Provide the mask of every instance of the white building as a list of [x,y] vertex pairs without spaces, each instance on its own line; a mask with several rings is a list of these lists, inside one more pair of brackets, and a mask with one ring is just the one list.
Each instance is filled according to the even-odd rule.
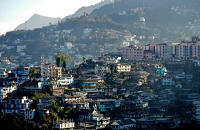
[[41,76],[44,78],[57,78],[62,77],[62,67],[57,67],[53,64],[49,63],[47,64],[43,63],[41,66]]
[[0,68],[0,78],[7,78],[8,76],[7,69],[5,68]]
[[6,98],[8,93],[11,93],[16,89],[12,86],[4,86],[0,87],[0,102],[2,102],[4,98]]
[[57,82],[58,84],[59,85],[64,86],[72,84],[74,80],[74,78],[71,74],[70,77],[59,77]]
[[116,69],[118,73],[125,72],[130,72],[131,70],[131,65],[123,64],[117,64],[117,65]]
[[69,129],[73,130],[75,127],[75,122],[72,120],[60,120],[62,121],[57,121],[53,123],[53,128],[56,129],[60,129],[58,130],[63,129]]
[[33,102],[33,100],[31,100],[24,96],[22,99],[8,99],[8,102],[4,102],[1,104],[2,106],[1,112],[8,113],[20,113],[18,112],[22,109],[25,109],[30,108],[30,107]]
[[34,118],[36,113],[35,110],[36,109],[23,109],[19,110],[19,113],[23,114],[26,119],[30,120]]

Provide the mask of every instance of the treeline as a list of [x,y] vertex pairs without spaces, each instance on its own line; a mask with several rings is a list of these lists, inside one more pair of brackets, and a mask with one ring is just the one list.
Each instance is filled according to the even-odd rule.
[[23,115],[19,114],[9,114],[1,113],[0,116],[0,125],[2,130],[41,130],[41,128],[35,124],[33,123],[28,122],[27,119],[25,119]]

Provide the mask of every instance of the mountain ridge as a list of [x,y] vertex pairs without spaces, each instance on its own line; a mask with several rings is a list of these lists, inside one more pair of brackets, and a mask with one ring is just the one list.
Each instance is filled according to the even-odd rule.
[[54,24],[61,20],[62,19],[58,17],[52,18],[53,17],[44,16],[37,14],[32,15],[27,21],[24,22],[26,23],[23,23],[17,26],[14,30],[31,30],[37,28],[41,28],[45,26],[47,26],[51,23],[52,24]]
[[113,1],[111,0],[106,0],[102,1],[94,5],[92,5],[84,7],[84,6],[78,9],[74,14],[66,16],[67,17],[62,18],[56,17],[52,17],[44,16],[37,14],[32,15],[26,22],[21,24],[17,26],[14,30],[31,30],[37,28],[41,28],[45,26],[48,26],[51,22],[51,24],[55,24],[59,22],[58,21],[64,20],[68,18],[72,18],[79,17],[83,15],[84,15],[84,13],[90,14],[93,10],[101,7],[107,4],[109,4]]

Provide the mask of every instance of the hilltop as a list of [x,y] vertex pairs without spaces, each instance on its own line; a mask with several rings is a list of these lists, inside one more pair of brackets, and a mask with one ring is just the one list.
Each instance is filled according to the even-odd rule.
[[37,28],[41,28],[45,26],[48,26],[50,24],[54,24],[61,20],[61,18],[53,18],[45,16],[42,16],[38,14],[34,14],[33,16],[29,18],[26,22],[19,25],[14,29],[17,30],[31,30]]
[[103,1],[102,1],[94,5],[93,5],[86,7],[82,7],[75,12],[74,14],[67,16],[64,18],[62,19],[71,18],[79,17],[83,15],[84,15],[84,13],[90,14],[93,10],[97,9],[104,6],[105,5],[112,3],[112,0],[105,0]]
[[103,6],[111,3],[113,1],[111,0],[105,0],[103,1],[102,1],[94,5],[93,5],[86,7],[82,7],[75,12],[74,14],[67,16],[63,18],[55,18],[44,16],[38,15],[40,14],[35,14],[29,18],[26,22],[21,24],[17,26],[14,30],[31,30],[37,28],[41,28],[45,26],[49,26],[51,24],[57,24],[59,20],[60,21],[63,20],[63,21],[68,18],[74,18],[79,17],[83,15],[85,14],[83,13],[87,13],[89,14],[95,9],[97,9]]

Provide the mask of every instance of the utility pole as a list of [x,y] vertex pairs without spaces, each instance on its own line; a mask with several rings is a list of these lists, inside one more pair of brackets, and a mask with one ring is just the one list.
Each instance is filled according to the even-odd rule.
[[25,31],[26,29],[26,20],[25,22]]
[[115,4],[115,0],[113,0],[113,14],[114,12]]

